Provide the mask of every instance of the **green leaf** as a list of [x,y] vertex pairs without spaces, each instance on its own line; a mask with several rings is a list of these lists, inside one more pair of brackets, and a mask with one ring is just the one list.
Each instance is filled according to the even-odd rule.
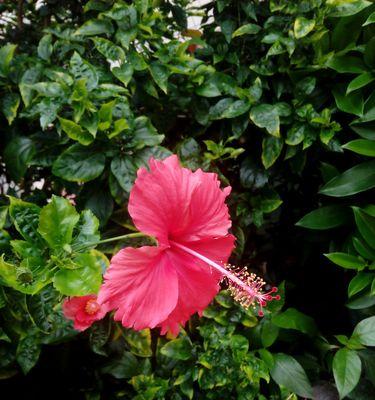
[[349,309],[358,310],[369,308],[375,304],[375,296],[371,295],[371,294],[370,290],[368,292],[358,298],[356,298],[347,303],[346,305]]
[[25,240],[36,243],[38,239],[38,234],[37,230],[39,219],[41,209],[37,205],[23,201],[14,197],[9,197],[10,199],[9,214],[13,223],[17,230],[22,236]]
[[263,319],[262,321],[261,330],[261,338],[262,346],[266,348],[271,346],[276,340],[279,334],[279,330],[278,326],[274,324],[271,320],[267,319]]
[[352,80],[348,85],[346,93],[348,94],[363,87],[367,85],[375,80],[375,78],[372,73],[368,72],[365,72],[360,75]]
[[375,250],[371,249],[363,240],[363,239],[357,237],[353,237],[353,245],[355,249],[359,254],[359,255],[368,260],[375,261]]
[[53,50],[52,41],[52,35],[48,34],[43,36],[41,40],[39,42],[37,52],[38,52],[38,56],[45,61],[49,61],[50,58]]
[[371,13],[367,19],[363,24],[362,26],[366,26],[371,24],[375,22],[375,11]]
[[170,73],[167,67],[164,65],[158,62],[152,62],[149,67],[151,75],[155,82],[165,94],[167,94],[168,80]]
[[297,39],[298,39],[302,38],[306,36],[313,30],[315,26],[315,22],[314,20],[310,20],[303,17],[297,17],[294,23],[294,34]]
[[118,379],[128,379],[134,376],[139,375],[140,371],[140,367],[137,359],[131,352],[125,351],[121,356],[121,358],[116,358],[112,359],[102,367],[101,372],[105,374],[109,374]]
[[82,146],[78,144],[74,144],[63,152],[61,154],[54,162],[52,168],[52,173],[57,176],[69,181],[78,182],[86,182],[92,180],[101,175],[105,167],[105,162],[106,158],[103,152],[97,152],[92,149]]
[[118,156],[114,157],[111,163],[111,170],[113,174],[116,178],[121,187],[125,190],[125,192],[129,193],[133,185],[136,176],[137,166],[135,165],[132,157],[127,156]]
[[0,50],[0,76],[5,77],[8,75],[9,71],[10,64],[13,58],[15,50],[17,46],[12,44],[8,44],[6,45],[1,47]]
[[152,124],[149,118],[145,116],[140,116],[135,119],[133,127],[132,126],[133,132],[133,138],[134,142],[133,144],[133,148],[139,150],[144,148],[147,146],[156,146],[162,142],[164,138],[164,135],[160,135]]
[[111,71],[116,78],[118,79],[126,86],[128,85],[132,78],[134,70],[131,64],[127,63],[123,63],[120,67],[115,67],[111,69]]
[[7,119],[9,125],[11,125],[17,115],[17,111],[20,103],[20,97],[18,94],[14,93],[8,93],[3,96],[2,101],[2,110],[4,114]]
[[342,111],[359,116],[363,115],[364,104],[362,92],[357,92],[348,94],[347,95],[342,87],[343,90],[335,89],[333,92],[335,99],[337,107]]
[[102,104],[100,108],[98,113],[99,119],[99,123],[98,128],[103,131],[109,129],[110,127],[112,122],[113,110],[115,106],[116,102],[115,100]]
[[98,37],[94,37],[96,38],[92,38],[92,39],[97,50],[108,60],[114,62],[119,60],[122,64],[125,60],[125,54],[121,47],[118,46],[106,39]]
[[292,146],[295,146],[299,144],[304,140],[305,136],[305,132],[306,126],[303,124],[297,124],[299,125],[294,125],[288,130],[286,140],[285,138],[285,143]]
[[244,114],[245,113],[250,109],[250,104],[248,101],[242,100],[237,100],[232,103],[225,109],[221,115],[221,118],[228,118],[228,119],[237,117]]
[[344,225],[350,221],[350,216],[347,208],[342,206],[333,205],[329,206],[321,207],[307,214],[296,223],[297,226],[299,226],[310,229],[322,230],[331,229],[340,226]]
[[60,83],[54,82],[40,82],[30,85],[30,88],[36,91],[42,96],[53,98],[58,98],[56,97],[63,98],[65,95],[64,89],[63,87]]
[[374,275],[370,273],[359,272],[351,281],[348,287],[348,297],[351,297],[360,292],[364,289],[369,286],[372,281],[374,277]]
[[367,72],[367,68],[363,62],[362,58],[353,56],[340,56],[334,55],[336,56],[331,57],[327,63],[327,66],[341,73],[360,73]]
[[263,139],[262,144],[262,162],[266,169],[267,169],[273,165],[279,156],[280,156],[283,145],[283,141],[279,138],[275,137],[267,137]]
[[36,364],[39,358],[41,347],[37,340],[37,338],[32,336],[26,336],[19,341],[17,348],[17,352],[16,357],[17,361],[21,367],[24,374],[27,374]]
[[72,139],[79,142],[80,144],[85,145],[89,145],[94,139],[94,137],[87,131],[86,131],[73,121],[69,120],[59,117],[59,121],[61,125],[62,130]]
[[228,108],[228,107],[232,105],[235,101],[233,98],[224,98],[220,100],[217,103],[209,108],[209,118],[212,120],[216,120],[224,118],[223,115]]
[[42,236],[52,249],[62,249],[67,244],[71,244],[73,230],[79,219],[79,215],[67,199],[61,197],[53,196],[51,202],[47,205],[43,207],[40,213],[38,232]]
[[160,350],[161,354],[173,359],[180,360],[187,360],[191,358],[192,354],[192,347],[190,342],[186,337],[172,340],[165,344]]
[[80,216],[80,219],[78,223],[74,232],[73,246],[81,245],[85,245],[98,242],[100,239],[100,235],[98,230],[99,228],[99,222],[96,216],[89,210],[83,210]]
[[290,308],[285,311],[272,317],[272,323],[281,328],[288,329],[293,329],[311,335],[315,335],[317,332],[317,328],[313,318],[306,315],[293,308]]
[[254,35],[258,33],[261,29],[262,28],[258,25],[251,23],[250,23],[242,26],[233,32],[232,37],[232,39],[243,35]]
[[90,253],[82,253],[73,259],[73,263],[76,264],[77,269],[62,269],[57,272],[54,277],[53,280],[54,287],[61,293],[67,296],[80,296],[97,293],[100,287],[102,280],[102,260],[97,255]]
[[333,372],[336,385],[341,399],[351,392],[356,386],[360,378],[361,372],[361,361],[359,357],[355,351],[344,348],[339,350],[335,355],[333,359]]
[[24,176],[36,152],[35,146],[33,141],[29,137],[21,136],[14,136],[12,140],[8,143],[4,150],[4,160],[6,164],[9,171],[9,174],[15,182],[19,182]]
[[109,20],[105,19],[93,19],[85,22],[79,29],[75,31],[75,35],[88,36],[93,36],[103,34],[109,34],[113,33],[113,28],[112,24]]
[[95,68],[89,63],[80,56],[78,52],[74,52],[70,60],[70,70],[77,81],[84,79],[86,80],[86,86],[88,91],[90,91],[97,87],[99,79],[98,74]]
[[372,4],[372,2],[365,0],[327,0],[327,5],[331,7],[330,16],[335,17],[344,17],[353,15],[358,13]]
[[366,156],[375,157],[375,141],[364,139],[358,139],[351,141],[342,146],[345,149],[347,149],[359,154]]
[[361,270],[366,267],[366,262],[365,262],[361,260],[357,257],[349,254],[338,252],[334,252],[332,253],[324,254],[328,259],[337,265],[347,269],[352,269]]
[[302,397],[313,398],[313,390],[304,370],[300,364],[292,357],[286,354],[280,353],[273,355],[274,361],[274,365],[270,372],[273,379],[278,384],[285,387],[290,390]]
[[354,214],[357,227],[358,227],[359,231],[364,239],[372,249],[375,249],[375,217],[370,215],[359,208],[353,207]]
[[373,161],[367,162],[357,165],[331,180],[320,189],[319,193],[329,196],[338,197],[343,197],[356,194],[370,189],[375,187],[375,160]]
[[279,125],[280,127],[279,115],[276,107],[269,104],[262,104],[252,108],[250,112],[250,118],[256,126],[266,129],[268,133],[279,138],[280,134]]
[[355,328],[353,332],[353,336],[355,336],[360,342],[362,344],[366,346],[375,346],[375,316],[373,316],[365,319],[358,323]]

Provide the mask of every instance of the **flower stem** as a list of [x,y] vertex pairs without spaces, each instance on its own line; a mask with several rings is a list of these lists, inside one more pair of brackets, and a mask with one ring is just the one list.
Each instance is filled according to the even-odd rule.
[[145,237],[149,236],[141,232],[135,232],[137,233],[132,233],[114,237],[106,239],[101,240],[95,243],[96,244],[111,243],[109,242],[117,241],[125,239],[128,239],[141,237]]

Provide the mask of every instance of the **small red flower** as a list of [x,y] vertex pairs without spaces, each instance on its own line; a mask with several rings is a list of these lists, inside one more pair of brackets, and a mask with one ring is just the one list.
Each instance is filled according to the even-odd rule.
[[76,330],[83,331],[92,325],[96,321],[102,319],[105,315],[107,311],[106,305],[102,305],[97,302],[97,295],[87,295],[80,297],[74,297],[65,299],[63,306],[63,312],[65,317],[74,321],[74,327]]

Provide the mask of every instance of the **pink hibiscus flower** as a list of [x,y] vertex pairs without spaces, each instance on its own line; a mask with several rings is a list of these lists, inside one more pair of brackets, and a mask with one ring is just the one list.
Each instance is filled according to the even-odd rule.
[[129,201],[129,212],[137,228],[142,232],[157,238],[158,247],[148,246],[122,249],[113,257],[98,296],[98,302],[107,305],[109,309],[116,310],[114,317],[126,327],[137,329],[160,327],[162,335],[169,331],[177,335],[180,326],[185,324],[192,314],[203,311],[218,292],[221,279],[226,276],[238,299],[246,306],[256,301],[262,306],[273,297],[270,293],[262,294],[259,280],[254,284],[254,278],[243,271],[233,272],[225,265],[234,247],[234,236],[228,233],[231,223],[225,200],[231,191],[230,186],[220,190],[220,183],[216,174],[206,173],[199,169],[194,172],[180,166],[177,157],[173,155],[162,161],[151,159],[149,163],[150,171],[140,167]]
[[67,298],[62,305],[63,311],[65,317],[74,321],[74,328],[79,331],[83,331],[90,327],[94,322],[103,318],[107,312],[107,308],[106,305],[102,305],[97,302],[97,295],[85,295],[87,296]]

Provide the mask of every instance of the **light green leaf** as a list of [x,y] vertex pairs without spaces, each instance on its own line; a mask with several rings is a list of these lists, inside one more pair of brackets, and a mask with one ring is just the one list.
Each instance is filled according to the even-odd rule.
[[345,149],[347,149],[359,154],[366,156],[375,157],[375,141],[364,139],[358,139],[351,141],[342,146]]
[[105,167],[105,162],[106,158],[104,152],[97,152],[78,144],[74,144],[60,154],[53,164],[52,169],[52,173],[68,181],[79,182],[86,182],[94,179],[102,173]]
[[367,287],[368,287],[374,278],[374,275],[371,273],[359,272],[351,281],[348,287],[348,297],[351,297],[360,292]]
[[52,249],[62,249],[67,244],[71,244],[73,230],[79,219],[79,215],[73,206],[69,202],[67,199],[61,197],[53,196],[51,202],[47,205],[43,207],[40,213],[38,232],[42,236]]
[[232,39],[243,35],[254,35],[258,33],[261,29],[262,28],[258,25],[251,23],[250,23],[242,26],[233,32],[232,37]]
[[6,45],[1,47],[0,50],[0,75],[1,77],[5,77],[8,75],[9,71],[10,64],[13,58],[15,50],[17,46],[12,44],[8,44]]
[[375,80],[375,78],[372,73],[368,72],[365,72],[360,75],[352,80],[348,85],[347,89],[346,94],[348,94],[363,87],[367,85]]
[[167,93],[168,82],[168,78],[170,74],[168,68],[164,65],[158,62],[152,62],[149,67],[151,75],[155,82],[160,88],[164,93]]
[[250,118],[256,126],[261,128],[265,128],[269,134],[278,137],[280,136],[280,132],[279,128],[280,124],[278,111],[276,107],[269,104],[262,104],[252,108],[250,112]]
[[327,0],[327,5],[331,7],[330,16],[335,17],[344,17],[353,15],[358,13],[372,4],[372,2],[365,0]]
[[72,139],[79,142],[80,144],[84,145],[88,145],[93,142],[94,138],[89,132],[81,128],[78,124],[73,121],[65,119],[61,117],[59,117],[59,121],[61,125],[62,130]]
[[111,69],[111,71],[115,77],[121,81],[125,86],[127,86],[132,78],[134,70],[131,64],[127,63],[123,63],[120,67],[115,67]]
[[363,320],[357,324],[353,332],[353,336],[355,336],[360,342],[362,344],[366,346],[375,346],[375,316],[373,316]]
[[77,265],[77,269],[62,269],[56,273],[53,279],[54,287],[61,293],[67,296],[80,296],[97,293],[100,287],[102,280],[102,264],[100,258],[94,254],[90,253],[82,253],[73,259],[73,263]]
[[125,54],[121,47],[118,46],[106,39],[98,37],[94,37],[96,38],[92,38],[92,39],[97,50],[108,60],[113,62],[116,61],[120,61],[122,64],[125,60]]
[[356,351],[343,348],[338,351],[335,355],[333,359],[333,372],[336,385],[341,399],[343,398],[353,390],[358,383],[361,373],[361,361]]
[[371,24],[375,22],[375,11],[373,12],[372,12],[362,26],[366,26]]
[[324,254],[328,259],[337,265],[338,265],[344,268],[349,269],[361,270],[366,267],[366,262],[361,260],[357,257],[352,255],[340,252],[334,252],[332,253]]
[[303,38],[307,35],[313,30],[315,26],[315,22],[314,20],[310,20],[303,17],[297,17],[294,23],[294,34],[297,39]]
[[45,61],[49,61],[51,55],[53,50],[52,41],[52,35],[48,34],[43,36],[41,40],[39,42],[37,52],[38,52],[38,56]]
[[180,360],[187,360],[191,358],[192,354],[192,347],[190,341],[185,337],[182,338],[174,339],[165,344],[160,350],[161,354],[173,359]]
[[79,29],[75,31],[74,35],[89,36],[93,36],[103,34],[109,34],[113,33],[113,27],[110,21],[106,19],[93,19],[85,22]]

